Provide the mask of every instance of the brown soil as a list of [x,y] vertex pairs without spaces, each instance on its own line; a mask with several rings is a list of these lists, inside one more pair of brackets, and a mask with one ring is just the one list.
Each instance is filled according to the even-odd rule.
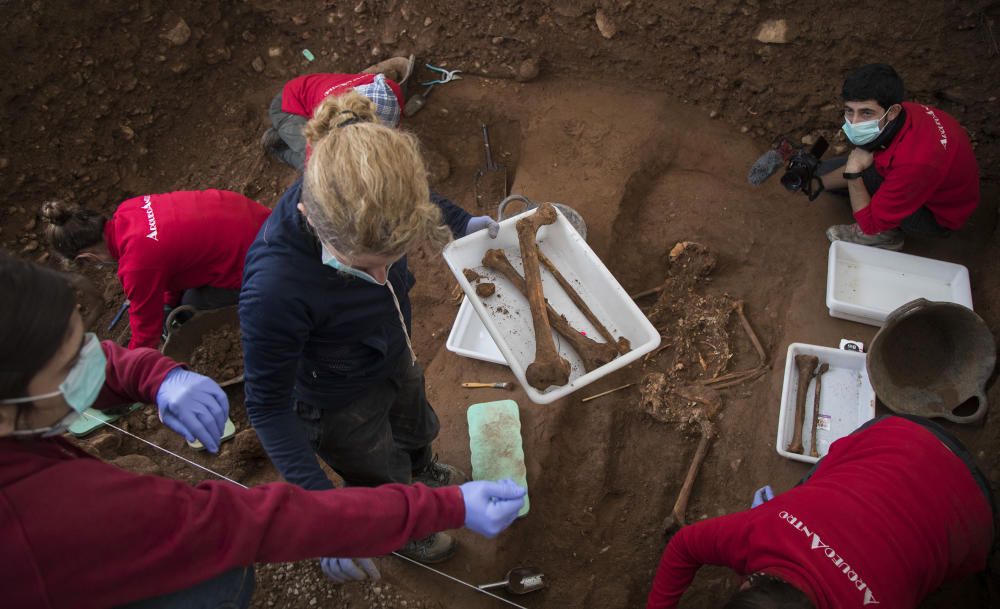
[[[532,513],[494,541],[457,531],[463,547],[441,570],[472,583],[495,581],[513,566],[534,565],[545,573],[549,589],[514,600],[527,607],[642,607],[661,548],[660,526],[676,497],[697,443],[682,415],[704,406],[690,388],[708,375],[756,366],[756,355],[727,306],[739,298],[769,353],[769,368],[763,378],[720,391],[722,406],[715,418],[719,431],[702,468],[688,511],[689,521],[745,509],[754,489],[769,482],[778,492],[791,487],[807,469],[773,451],[785,349],[792,341],[834,346],[842,336],[870,343],[875,328],[829,318],[825,307],[826,225],[849,221],[849,209],[831,194],[809,204],[772,181],[756,189],[745,184],[746,169],[776,136],[824,136],[841,145],[838,91],[846,70],[871,59],[892,63],[905,77],[911,97],[952,112],[971,132],[982,170],[984,203],[966,231],[940,242],[908,241],[907,251],[969,265],[977,310],[996,334],[1000,328],[1000,252],[995,233],[1000,140],[995,119],[1000,91],[997,4],[988,2],[884,3],[869,17],[820,0],[795,3],[722,0],[694,3],[553,0],[521,3],[362,0],[349,3],[261,0],[201,4],[104,1],[82,6],[13,0],[0,6],[5,26],[2,101],[5,135],[0,145],[0,179],[9,201],[0,211],[0,242],[5,248],[48,263],[35,214],[40,201],[58,196],[107,212],[130,195],[190,188],[226,187],[273,206],[295,173],[260,154],[258,143],[270,99],[285,80],[307,71],[353,71],[391,55],[415,52],[423,60],[465,70],[465,79],[437,87],[424,110],[405,124],[422,138],[436,189],[473,210],[476,172],[484,165],[481,123],[489,124],[494,159],[508,168],[512,193],[569,204],[587,219],[589,243],[629,293],[649,290],[674,276],[687,282],[641,302],[672,347],[549,407],[534,406],[520,393],[462,389],[462,380],[514,380],[505,367],[458,357],[442,348],[457,309],[453,279],[439,256],[423,251],[410,257],[418,282],[413,292],[415,348],[427,369],[428,391],[443,424],[436,448],[444,462],[469,467],[465,408],[472,403],[512,397],[520,404]],[[399,560],[378,559],[385,580],[376,586],[331,586],[323,580],[314,561],[261,567],[255,607],[497,607],[497,603]],[[246,421],[240,386],[227,389],[240,433],[216,457],[192,451],[147,408],[122,419],[128,430],[249,485],[278,479]],[[81,443],[124,466],[197,482],[208,475],[108,429]],[[1000,491],[1000,417],[976,427],[950,426],[979,460],[995,491]],[[735,582],[727,570],[703,568],[685,602],[687,607],[714,607]],[[104,331],[122,299],[113,271],[86,270],[106,299],[97,326],[104,336],[127,342],[127,316],[111,334]],[[922,609],[983,606],[980,588],[971,580],[948,585],[923,603]],[[701,243],[714,258],[713,269],[696,265],[679,274],[669,255],[676,242]],[[661,379],[671,415],[657,418],[643,406],[643,378]],[[790,43],[764,45],[753,38],[765,19],[786,19]],[[630,382],[638,385],[586,403],[578,399]],[[541,67],[537,79],[521,84],[508,76],[532,76],[527,59]],[[307,47],[318,59],[309,64],[300,52]],[[1000,392],[994,384],[987,395],[996,404]]]
[[194,350],[190,359],[190,367],[200,373],[222,382],[243,374],[242,348],[240,341],[240,333],[238,328],[226,326],[207,333],[203,338],[201,345]]

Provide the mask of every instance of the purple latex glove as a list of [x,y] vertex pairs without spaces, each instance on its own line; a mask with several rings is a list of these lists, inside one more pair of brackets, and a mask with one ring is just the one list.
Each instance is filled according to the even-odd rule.
[[759,506],[768,501],[772,500],[775,496],[772,489],[769,485],[759,488],[754,494],[751,509]]
[[212,453],[217,453],[228,417],[229,405],[227,396],[215,381],[203,375],[177,367],[168,373],[157,391],[156,400],[159,410],[159,416],[162,422],[190,442],[197,439]]
[[488,538],[493,538],[509,526],[516,518],[524,503],[527,490],[509,479],[498,481],[478,481],[468,482],[460,486],[466,510],[465,527]]
[[341,584],[369,579],[373,581],[379,580],[381,576],[373,561],[369,558],[320,558],[321,570],[327,578],[337,584]]
[[491,238],[496,238],[499,230],[499,224],[489,216],[476,216],[469,219],[465,232],[465,235],[469,235],[480,230],[486,229]]

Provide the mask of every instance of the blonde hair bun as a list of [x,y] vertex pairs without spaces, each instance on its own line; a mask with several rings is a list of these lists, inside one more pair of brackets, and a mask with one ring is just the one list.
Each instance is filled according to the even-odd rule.
[[376,106],[372,100],[353,90],[342,95],[326,97],[315,110],[312,118],[308,122],[305,128],[304,133],[310,146],[314,146],[320,140],[332,131],[351,119],[355,119],[359,122],[366,123],[376,122]]

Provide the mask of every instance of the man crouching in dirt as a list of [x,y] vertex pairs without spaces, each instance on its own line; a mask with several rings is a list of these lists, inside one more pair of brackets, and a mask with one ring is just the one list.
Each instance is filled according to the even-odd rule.
[[371,100],[375,104],[377,117],[382,124],[394,128],[399,125],[404,103],[404,96],[400,85],[406,82],[413,68],[413,58],[395,57],[374,65],[358,74],[320,73],[304,75],[287,82],[281,91],[273,98],[269,111],[273,127],[267,129],[260,142],[266,152],[301,172],[307,155],[304,127],[320,103],[329,96],[337,96],[355,90]]
[[661,559],[648,600],[648,609],[674,608],[702,564],[726,566],[745,577],[744,583],[723,609],[844,609],[872,607],[915,609],[923,598],[944,582],[984,572],[993,541],[995,505],[987,482],[962,444],[936,424],[920,417],[890,416],[871,421],[850,435],[833,443],[827,456],[793,489],[751,510],[710,519],[683,528],[671,539]]
[[884,64],[869,64],[848,75],[843,85],[844,119],[843,131],[855,147],[847,157],[839,157],[820,163],[817,172],[826,190],[847,189],[856,224],[830,226],[826,234],[831,241],[843,241],[893,250],[903,248],[904,232],[917,236],[942,236],[963,226],[979,203],[979,175],[977,163],[967,134],[958,122],[942,110],[919,103],[905,102],[903,81],[893,68]]

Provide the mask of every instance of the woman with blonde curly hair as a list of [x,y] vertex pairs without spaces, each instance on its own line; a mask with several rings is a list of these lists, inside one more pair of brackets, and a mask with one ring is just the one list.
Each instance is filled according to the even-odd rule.
[[[406,254],[423,244],[439,249],[452,238],[487,228],[494,236],[497,225],[489,216],[475,217],[428,189],[426,168],[414,136],[378,123],[372,101],[355,92],[323,100],[304,130],[311,150],[303,177],[285,193],[248,252],[239,306],[245,363],[246,406],[252,423],[273,463],[287,480],[312,490],[334,487],[315,459],[317,454],[351,486],[420,482],[436,487],[456,482],[462,474],[432,457],[431,443],[439,432],[439,422],[425,394],[423,373],[410,342],[411,310],[408,293],[415,281],[407,266]],[[409,543],[399,552],[424,563],[441,562],[453,554],[457,541],[442,533]],[[364,575],[358,568],[340,569],[338,559],[323,559],[324,571],[338,582]],[[375,568],[367,559],[363,565],[369,573]]]

